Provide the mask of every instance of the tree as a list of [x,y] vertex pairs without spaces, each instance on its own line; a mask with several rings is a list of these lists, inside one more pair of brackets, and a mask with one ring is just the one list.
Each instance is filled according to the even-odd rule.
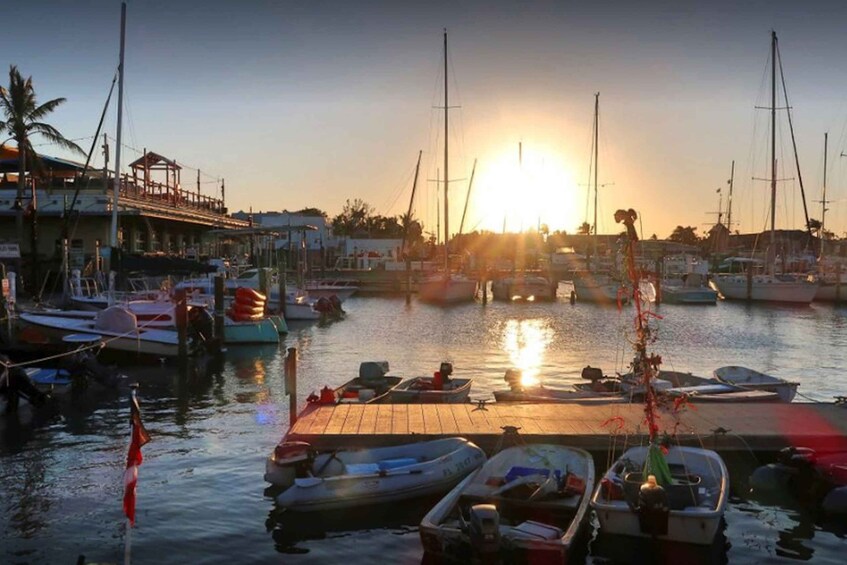
[[297,214],[305,216],[318,216],[326,218],[328,217],[327,213],[320,209],[313,207],[307,207],[292,213]]
[[583,222],[579,227],[577,231],[577,234],[582,235],[590,235],[592,231],[591,225],[587,222]]
[[696,245],[700,242],[700,238],[696,233],[697,228],[689,226],[685,227],[681,226],[677,226],[668,238],[669,241],[671,241],[689,245]]
[[[42,171],[42,166],[38,156],[31,145],[31,138],[35,135],[39,135],[62,148],[84,154],[79,146],[66,138],[54,127],[42,121],[49,114],[66,101],[66,98],[56,98],[39,105],[36,96],[31,77],[24,79],[15,65],[10,65],[8,88],[0,86],[0,108],[4,118],[0,123],[0,134],[6,132],[11,136],[0,144],[1,148],[7,141],[12,140],[16,142],[19,153],[18,162],[18,185],[15,204],[17,209],[16,222],[18,241],[23,241],[23,201],[25,189],[25,176],[28,162],[30,171]],[[31,243],[34,269],[37,263],[36,259],[35,210],[33,207],[33,235]],[[32,280],[33,288],[38,288],[38,281]],[[35,270],[33,279],[38,277]]]
[[367,231],[370,226],[368,221],[374,211],[373,207],[360,198],[356,198],[352,202],[347,198],[341,213],[334,217],[331,223],[333,231],[336,235],[342,235],[351,236],[358,232],[362,232]]

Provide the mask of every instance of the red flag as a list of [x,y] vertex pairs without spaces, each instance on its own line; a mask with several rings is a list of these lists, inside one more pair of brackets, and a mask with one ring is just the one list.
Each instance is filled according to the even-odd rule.
[[126,469],[124,474],[125,492],[123,502],[124,513],[130,521],[130,525],[134,525],[135,519],[135,511],[136,487],[138,476],[138,467],[143,461],[141,447],[151,440],[142,423],[139,406],[134,392],[131,398],[131,426],[132,430],[131,441],[127,457]]

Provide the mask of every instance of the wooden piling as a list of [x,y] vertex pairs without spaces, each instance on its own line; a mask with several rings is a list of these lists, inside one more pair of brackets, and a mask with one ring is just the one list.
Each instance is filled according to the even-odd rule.
[[841,279],[842,267],[840,263],[837,263],[836,265],[835,304],[837,305],[841,303]]
[[483,260],[481,271],[482,305],[486,305],[488,300],[488,295],[487,291],[488,285],[488,275],[487,262]]
[[187,338],[187,309],[186,292],[184,288],[178,288],[175,290],[176,308],[176,322],[178,338],[178,355],[180,360],[183,361],[188,357]]
[[215,336],[222,344],[224,340],[224,320],[225,292],[224,294],[225,283],[223,274],[219,274],[214,277],[214,328]]
[[279,312],[279,313],[285,320],[286,314],[286,289],[287,283],[286,264],[284,256],[281,256],[281,261],[279,262],[278,279]]
[[297,393],[296,389],[297,381],[297,349],[292,347],[287,349],[287,353],[284,364],[285,372],[285,388],[284,393],[289,396],[290,426],[294,426],[297,420]]
[[656,305],[660,305],[662,301],[662,275],[663,261],[662,257],[656,258],[654,279],[655,301]]

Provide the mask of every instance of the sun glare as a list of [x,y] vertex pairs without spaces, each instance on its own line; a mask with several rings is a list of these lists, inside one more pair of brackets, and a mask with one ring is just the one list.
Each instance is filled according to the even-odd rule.
[[505,326],[503,338],[503,346],[509,357],[511,366],[522,371],[522,386],[533,386],[539,383],[539,372],[547,347],[551,341],[553,332],[541,319],[530,319],[528,320],[509,320]]
[[529,149],[524,145],[522,158],[519,163],[517,147],[487,162],[481,161],[478,168],[473,209],[475,214],[476,229],[484,229],[499,233],[505,228],[508,233],[534,229],[540,224],[546,224],[551,232],[562,229],[573,232],[580,223],[580,191],[572,171],[555,152],[537,148]]

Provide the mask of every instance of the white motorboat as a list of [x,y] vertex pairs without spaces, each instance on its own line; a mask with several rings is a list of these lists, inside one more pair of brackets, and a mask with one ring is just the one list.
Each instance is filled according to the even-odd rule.
[[439,502],[423,519],[420,525],[420,536],[424,548],[429,554],[482,559],[499,555],[505,551],[522,553],[528,562],[553,560],[563,562],[586,517],[595,478],[593,456],[581,449],[549,444],[529,444],[507,448],[492,457],[477,471],[466,478]]
[[467,402],[473,380],[472,378],[455,378],[451,376],[453,371],[452,364],[444,362],[432,377],[416,377],[405,380],[391,389],[385,397],[385,402],[392,403],[460,403]]
[[688,273],[679,278],[672,278],[663,280],[661,286],[661,293],[660,300],[665,303],[676,304],[694,304],[715,305],[717,302],[718,292],[705,285],[703,276],[698,273]]
[[178,337],[176,331],[140,327],[134,314],[123,306],[113,306],[97,313],[94,318],[76,318],[22,313],[18,321],[58,344],[64,337],[71,334],[82,334],[92,336],[102,336],[105,349],[136,353],[159,357],[176,357],[178,353]]
[[477,281],[457,273],[436,273],[422,279],[418,284],[419,299],[424,302],[439,304],[449,304],[474,301],[476,295],[477,287]]
[[556,290],[550,280],[542,276],[522,276],[518,275],[501,278],[492,282],[492,295],[494,299],[509,301],[525,301],[529,302],[538,301],[546,301],[555,300],[556,296]]
[[342,450],[316,455],[306,445],[298,444],[291,450],[291,444],[283,442],[278,445],[266,463],[265,481],[277,486],[287,487],[276,499],[278,505],[291,511],[301,512],[334,510],[372,504],[393,502],[440,493],[451,488],[485,462],[485,455],[480,448],[463,438],[446,438],[437,440],[380,448],[355,450]]
[[718,381],[730,384],[747,391],[764,391],[777,393],[783,402],[791,402],[796,394],[800,383],[786,380],[741,366],[726,366],[714,370],[713,375]]
[[648,480],[643,475],[649,447],[630,448],[611,467],[597,486],[591,502],[604,533],[651,538],[659,540],[704,545],[712,543],[719,529],[726,505],[729,491],[728,472],[722,459],[714,451],[690,447],[671,446],[664,457],[671,472],[671,483],[661,485],[661,490],[652,488],[640,489]]
[[587,271],[574,272],[572,282],[577,301],[581,302],[602,303],[609,304],[628,301],[628,296],[621,282],[607,274]]

